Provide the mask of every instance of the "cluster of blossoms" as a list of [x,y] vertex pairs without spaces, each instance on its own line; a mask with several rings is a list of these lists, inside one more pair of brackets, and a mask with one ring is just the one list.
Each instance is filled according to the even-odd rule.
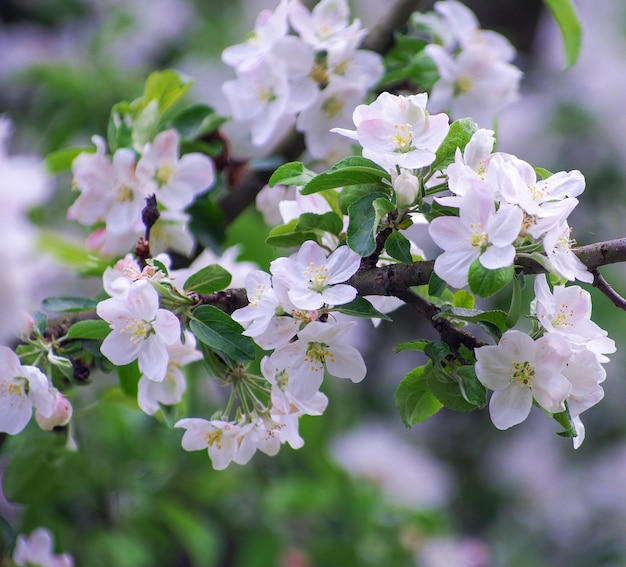
[[[305,135],[307,149],[312,158],[321,159],[348,151],[348,146],[329,133],[332,126],[340,126],[349,124],[351,112],[383,74],[382,58],[374,52],[357,49],[367,32],[357,20],[349,24],[349,9],[346,0],[322,0],[311,12],[298,0],[282,0],[275,11],[263,10],[257,19],[254,31],[245,43],[226,48],[221,57],[225,63],[235,68],[237,79],[224,83],[223,90],[230,103],[234,119],[249,124],[252,142],[255,146],[264,146],[293,126]],[[297,35],[289,35],[290,25]]]
[[476,17],[470,9],[455,0],[448,0],[434,3],[435,14],[414,14],[414,22],[418,28],[427,28],[441,44],[433,43],[425,47],[425,52],[436,65],[440,77],[431,90],[430,106],[433,111],[449,111],[453,119],[471,116],[479,126],[490,126],[495,116],[501,109],[517,100],[519,85],[522,75],[521,71],[511,63],[515,56],[515,49],[505,37],[496,32],[480,29]]
[[355,273],[360,264],[360,256],[345,246],[340,246],[329,255],[314,241],[306,241],[294,257],[275,259],[270,266],[271,276],[259,270],[250,273],[244,281],[250,305],[233,312],[233,319],[245,325],[244,335],[251,337],[264,351],[274,351],[260,361],[262,378],[244,375],[241,379],[269,391],[269,399],[263,400],[255,396],[250,408],[235,420],[190,418],[179,421],[175,426],[186,428],[181,445],[187,450],[207,449],[216,470],[224,468],[232,461],[244,465],[258,449],[269,455],[275,455],[284,441],[295,449],[304,444],[298,433],[298,419],[303,415],[322,415],[329,400],[319,390],[325,374],[358,382],[365,377],[366,369],[363,359],[355,348],[346,343],[346,334],[355,324],[331,308],[353,301],[357,292],[353,287],[343,283]]
[[535,308],[541,336],[535,340],[527,334],[516,330],[507,331],[496,346],[484,346],[476,349],[476,374],[483,384],[494,391],[490,401],[490,414],[494,425],[500,429],[506,429],[523,421],[529,415],[533,400],[547,412],[553,414],[568,411],[577,435],[573,441],[575,449],[584,441],[585,429],[579,415],[600,401],[604,394],[600,384],[607,376],[601,364],[609,361],[605,354],[616,352],[615,344],[599,326],[590,320],[591,300],[589,293],[577,286],[555,286],[551,292],[544,274],[535,278]]
[[186,255],[191,253],[194,241],[186,226],[189,218],[184,211],[193,201],[196,196],[211,187],[215,180],[215,166],[210,157],[199,153],[189,153],[180,157],[179,145],[180,137],[176,130],[172,129],[161,132],[138,152],[129,148],[120,148],[111,156],[107,155],[105,140],[98,136],[93,137],[96,153],[84,152],[75,159],[72,166],[74,176],[73,185],[81,193],[68,211],[68,218],[88,226],[98,225],[87,241],[88,248],[100,250],[104,255],[120,255],[132,248],[143,234],[145,229],[142,219],[142,211],[147,197],[154,194],[161,209],[161,221],[151,233],[150,242],[153,251],[171,249]]

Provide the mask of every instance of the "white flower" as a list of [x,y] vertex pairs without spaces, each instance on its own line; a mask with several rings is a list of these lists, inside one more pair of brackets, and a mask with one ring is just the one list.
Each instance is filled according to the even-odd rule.
[[242,324],[249,323],[243,333],[245,336],[255,337],[262,334],[266,331],[280,304],[275,294],[273,289],[270,275],[260,270],[256,270],[249,273],[245,281],[245,287],[249,303],[245,307],[235,310],[232,314],[232,319]]
[[178,342],[167,346],[167,351],[169,357],[166,376],[160,383],[149,379],[144,375],[141,376],[138,386],[138,405],[147,415],[154,415],[159,409],[159,404],[174,405],[180,402],[186,389],[186,382],[182,367],[194,361],[202,359],[202,354],[196,348],[196,337],[189,331],[185,331],[185,343]]
[[435,152],[449,131],[448,117],[444,114],[430,115],[426,110],[427,94],[423,93],[409,96],[398,96],[383,92],[371,105],[359,105],[353,113],[353,121],[356,127],[354,131],[334,127],[332,131],[358,141],[363,148],[363,156],[390,170],[398,166],[410,169],[415,169],[430,165],[435,160]]
[[463,197],[459,199],[459,217],[447,216],[434,218],[429,227],[429,233],[434,242],[445,251],[435,259],[435,272],[450,285],[459,288],[465,287],[468,282],[468,270],[473,261],[479,258],[481,264],[488,269],[497,269],[512,265],[515,255],[515,249],[512,244],[518,236],[522,224],[523,214],[519,208],[511,205],[503,205],[496,211],[495,204],[490,194],[475,187],[470,187]]
[[207,449],[213,465],[216,470],[223,470],[233,461],[239,464],[246,464],[254,454],[256,448],[249,443],[243,443],[246,434],[251,428],[251,424],[241,426],[236,423],[219,420],[208,421],[200,418],[187,418],[178,421],[174,426],[186,429],[182,439],[182,447],[187,451],[191,451]]
[[48,530],[44,528],[37,528],[27,537],[22,534],[18,536],[15,550],[13,556],[14,562],[20,567],[73,567],[74,563],[73,558],[68,554],[54,555],[53,550],[53,540],[52,536]]
[[31,419],[34,406],[43,417],[50,417],[55,409],[55,397],[47,377],[40,369],[34,366],[23,366],[15,353],[6,346],[0,346],[0,431],[9,434],[14,435],[22,431]]
[[544,249],[552,267],[560,276],[570,281],[577,280],[588,283],[592,283],[594,278],[587,268],[574,253],[571,249],[572,242],[570,238],[571,229],[565,220],[560,225],[549,231],[544,235],[543,240]]
[[189,153],[179,158],[179,135],[176,130],[172,129],[160,133],[154,138],[153,142],[144,148],[142,156],[137,165],[137,177],[144,185],[146,193],[155,195],[158,202],[175,211],[181,211],[191,204],[195,196],[211,187],[215,180],[215,168],[212,158],[200,153]]
[[564,339],[553,334],[546,335],[535,341],[526,334],[515,330],[510,330],[503,335],[497,346],[483,346],[476,349],[476,375],[484,386],[494,391],[490,400],[489,408],[492,421],[498,429],[506,429],[523,421],[529,415],[533,399],[548,412],[557,413],[565,410],[564,403],[572,388],[571,384],[562,373],[571,353],[570,347]]
[[316,242],[309,240],[302,245],[295,258],[278,258],[271,263],[270,270],[276,280],[281,281],[288,289],[288,297],[297,308],[307,310],[319,309],[325,304],[334,306],[350,302],[356,297],[356,289],[351,286],[341,283],[349,279],[359,268],[361,259],[359,255],[346,246],[341,246],[327,257],[324,251]]
[[298,0],[290,0],[288,7],[288,14],[291,25],[305,42],[319,49],[325,49],[332,45],[333,41],[337,41],[338,36],[342,37],[348,27],[349,9],[346,0],[322,0],[310,11]]
[[126,297],[113,297],[97,304],[97,312],[100,317],[108,322],[113,330],[104,340],[101,346],[101,352],[114,364],[121,366],[138,359],[140,371],[149,379],[159,382],[166,378],[169,358],[167,347],[180,341],[180,322],[174,314],[164,309],[160,309],[158,294],[149,282],[141,279],[131,284]]

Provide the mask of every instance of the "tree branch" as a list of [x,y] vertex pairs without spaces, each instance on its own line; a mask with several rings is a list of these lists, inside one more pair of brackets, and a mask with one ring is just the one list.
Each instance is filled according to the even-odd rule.
[[594,277],[593,286],[600,290],[616,307],[626,311],[626,300],[616,292],[598,271],[594,269],[595,270],[590,270]]

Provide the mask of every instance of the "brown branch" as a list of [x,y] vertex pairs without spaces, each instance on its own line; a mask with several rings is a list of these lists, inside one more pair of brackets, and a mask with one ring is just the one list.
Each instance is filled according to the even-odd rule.
[[594,277],[593,286],[600,290],[616,307],[626,311],[626,299],[617,293],[596,269],[590,271]]

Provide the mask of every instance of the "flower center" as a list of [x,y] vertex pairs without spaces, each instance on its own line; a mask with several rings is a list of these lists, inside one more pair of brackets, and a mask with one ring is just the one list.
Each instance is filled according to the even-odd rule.
[[221,429],[217,429],[212,432],[206,435],[207,446],[211,446],[215,445],[218,449],[222,449],[223,432]]
[[395,124],[394,126],[395,134],[390,135],[390,139],[396,147],[394,152],[401,153],[407,153],[413,150],[413,129],[411,125],[407,123],[403,124]]
[[118,202],[132,202],[134,199],[134,194],[133,190],[130,186],[123,184],[118,190]]
[[476,248],[480,248],[482,250],[488,247],[489,243],[488,236],[486,232],[482,230],[482,223],[470,223],[469,227],[472,232],[472,234],[470,238],[472,247]]
[[553,325],[558,326],[573,326],[573,323],[570,322],[570,318],[572,318],[574,314],[573,310],[569,308],[567,304],[563,303],[553,322]]
[[254,307],[258,307],[260,301],[261,301],[264,294],[267,288],[267,286],[263,284],[257,284],[253,290],[249,299],[249,304]]
[[520,363],[513,360],[509,377],[509,381],[517,381],[520,385],[530,387],[532,386],[532,382],[535,376],[535,368],[527,361]]
[[10,396],[18,396],[24,399],[25,393],[24,384],[20,382],[14,382],[9,384],[7,389]]
[[174,174],[174,170],[168,163],[164,163],[159,166],[155,175],[155,180],[160,187],[168,184],[171,180]]
[[322,369],[322,365],[326,362],[327,358],[331,362],[335,362],[335,358],[333,353],[325,343],[309,343],[306,355],[305,356],[305,360],[311,364],[311,370],[318,371]]
[[143,320],[136,319],[132,320],[129,320],[124,328],[120,330],[120,333],[129,333],[131,342],[136,345],[148,338],[148,336],[155,333],[155,332],[150,322]]
[[259,88],[259,94],[258,98],[260,103],[269,103],[275,101],[277,97],[274,91],[270,88],[264,87]]
[[457,80],[455,84],[455,96],[468,92],[473,86],[473,82],[470,77],[464,76],[460,76]]
[[312,261],[304,271],[304,275],[308,277],[311,285],[310,288],[316,292],[321,293],[325,289],[327,280],[330,274],[324,262],[320,266],[316,266]]
[[342,101],[334,97],[331,97],[322,103],[321,109],[324,113],[327,120],[332,120],[341,116],[345,105],[344,101]]

